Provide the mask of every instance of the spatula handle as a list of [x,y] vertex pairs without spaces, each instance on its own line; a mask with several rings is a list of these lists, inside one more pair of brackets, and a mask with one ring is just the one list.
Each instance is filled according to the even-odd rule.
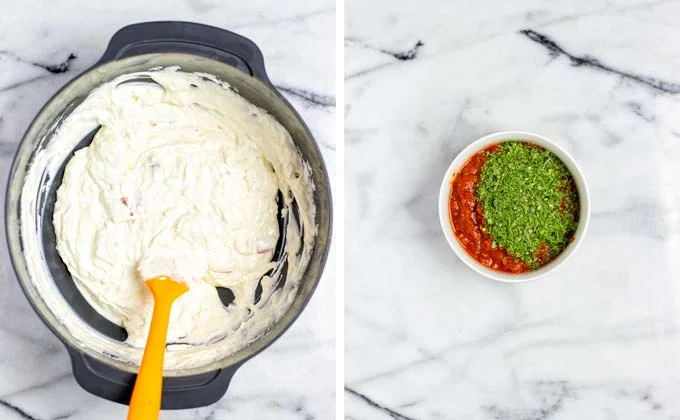
[[[161,403],[161,397],[163,377],[163,367],[166,341],[170,312],[174,300],[187,290],[186,285],[168,280],[159,279],[155,278],[147,281],[147,285],[151,290],[154,297],[154,308],[147,342],[131,399],[128,414],[128,420],[151,420],[158,419]],[[174,283],[179,286],[169,287],[168,281]]]

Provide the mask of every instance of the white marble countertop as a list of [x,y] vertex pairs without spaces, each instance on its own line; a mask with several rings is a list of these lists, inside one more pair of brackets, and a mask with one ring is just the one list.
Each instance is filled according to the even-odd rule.
[[[346,420],[416,419],[589,420],[680,419],[680,295],[680,49],[680,1],[600,0],[554,2],[542,0],[500,1],[350,1],[346,10],[346,321]],[[436,202],[439,185],[448,164],[464,146],[484,134],[508,129],[532,131],[554,138],[578,160],[590,186],[592,205],[591,227],[578,253],[556,274],[529,284],[498,284],[473,273],[452,253],[440,231]]]
[[[270,79],[280,87],[308,124],[319,143],[332,179],[335,172],[334,103],[335,41],[335,6],[333,1],[321,0],[222,2],[214,0],[158,1],[143,2],[128,0],[101,3],[88,1],[49,2],[28,0],[20,2],[4,2],[0,14],[0,183],[3,198],[10,163],[17,145],[27,126],[43,104],[60,86],[97,61],[114,31],[128,24],[153,20],[183,20],[210,24],[237,32],[254,40],[263,50]],[[216,404],[205,408],[162,413],[160,419],[331,419],[335,412],[335,291],[334,261],[332,252],[323,277],[310,303],[295,324],[271,347],[244,365],[237,373],[226,396]],[[21,292],[9,262],[4,239],[0,261],[0,418],[4,420],[26,419],[33,420],[118,420],[126,418],[126,407],[100,399],[82,390],[74,380],[66,351],[54,335],[43,325]]]

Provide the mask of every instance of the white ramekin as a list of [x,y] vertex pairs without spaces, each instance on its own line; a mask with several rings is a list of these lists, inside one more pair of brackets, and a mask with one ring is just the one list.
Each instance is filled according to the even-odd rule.
[[[567,261],[576,251],[586,233],[590,215],[590,201],[589,192],[582,172],[572,157],[556,143],[549,139],[532,133],[519,131],[506,131],[491,134],[483,137],[473,142],[457,155],[447,170],[441,184],[439,198],[439,217],[442,230],[449,244],[459,257],[463,261],[471,268],[484,276],[494,280],[505,282],[523,282],[537,279],[551,273]],[[452,177],[468,160],[475,153],[491,145],[508,141],[524,141],[536,144],[552,152],[562,160],[573,176],[578,191],[580,202],[579,224],[575,233],[574,239],[560,255],[548,264],[534,271],[518,274],[505,273],[491,269],[481,264],[467,253],[453,234],[449,213],[449,196]]]

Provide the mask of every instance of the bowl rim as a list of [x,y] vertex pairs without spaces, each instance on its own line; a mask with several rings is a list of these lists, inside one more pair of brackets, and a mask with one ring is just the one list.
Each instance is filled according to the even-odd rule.
[[[449,245],[457,255],[468,267],[485,277],[497,281],[511,283],[517,283],[531,281],[547,276],[565,264],[577,250],[585,237],[590,217],[590,193],[582,171],[574,158],[556,142],[546,137],[528,131],[502,131],[489,134],[477,139],[464,148],[453,160],[444,174],[441,184],[438,199],[439,218],[442,231]],[[451,182],[455,173],[467,162],[472,155],[489,146],[509,141],[520,141],[534,143],[554,153],[567,166],[573,177],[578,191],[580,204],[579,223],[572,242],[552,261],[536,270],[518,274],[507,273],[491,269],[481,264],[465,251],[453,233],[450,221],[449,210],[449,197]]]
[[[327,237],[327,242],[319,250],[319,254],[313,253],[304,271],[308,271],[314,260],[318,260],[318,274],[309,284],[307,293],[299,302],[294,301],[279,320],[261,336],[246,346],[231,354],[209,364],[202,366],[176,369],[169,371],[164,370],[164,379],[187,377],[218,371],[233,366],[238,367],[266,349],[279,339],[297,320],[311,299],[323,275],[326,264],[330,255],[333,229],[333,206],[330,180],[325,161],[315,138],[304,120],[288,100],[269,81],[263,81],[233,66],[218,59],[187,52],[165,52],[161,51],[123,57],[104,62],[99,62],[77,74],[56,91],[43,105],[34,117],[23,134],[12,159],[6,184],[5,199],[5,240],[7,244],[9,257],[16,279],[32,308],[46,326],[68,349],[102,363],[123,372],[137,373],[138,366],[107,357],[89,349],[83,349],[74,338],[73,334],[51,315],[43,311],[31,288],[27,284],[30,275],[27,270],[18,209],[23,191],[23,182],[32,163],[32,159],[23,166],[21,160],[23,154],[32,152],[23,150],[29,145],[30,136],[38,130],[37,122],[58,97],[67,93],[72,86],[85,78],[98,73],[106,66],[138,61],[144,62],[155,57],[162,56],[169,58],[185,56],[194,60],[208,62],[229,68],[248,79],[249,83],[262,86],[293,115],[311,141],[312,150],[319,158],[320,176],[325,182],[324,189],[315,188],[314,196],[328,203],[327,228],[323,230]],[[302,279],[296,294],[303,288]],[[315,245],[319,237],[317,230]],[[72,363],[76,362],[71,355]]]

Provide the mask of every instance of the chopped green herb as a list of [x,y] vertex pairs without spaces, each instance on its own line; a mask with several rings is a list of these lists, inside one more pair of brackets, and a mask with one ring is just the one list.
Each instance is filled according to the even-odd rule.
[[510,254],[519,259],[533,269],[546,263],[545,247],[547,246],[548,261],[558,255],[571,241],[578,224],[579,200],[573,178],[563,162],[551,152],[532,144],[515,141],[501,143],[496,149],[488,150],[477,189],[477,196],[482,206],[487,230],[497,246],[505,248]]

